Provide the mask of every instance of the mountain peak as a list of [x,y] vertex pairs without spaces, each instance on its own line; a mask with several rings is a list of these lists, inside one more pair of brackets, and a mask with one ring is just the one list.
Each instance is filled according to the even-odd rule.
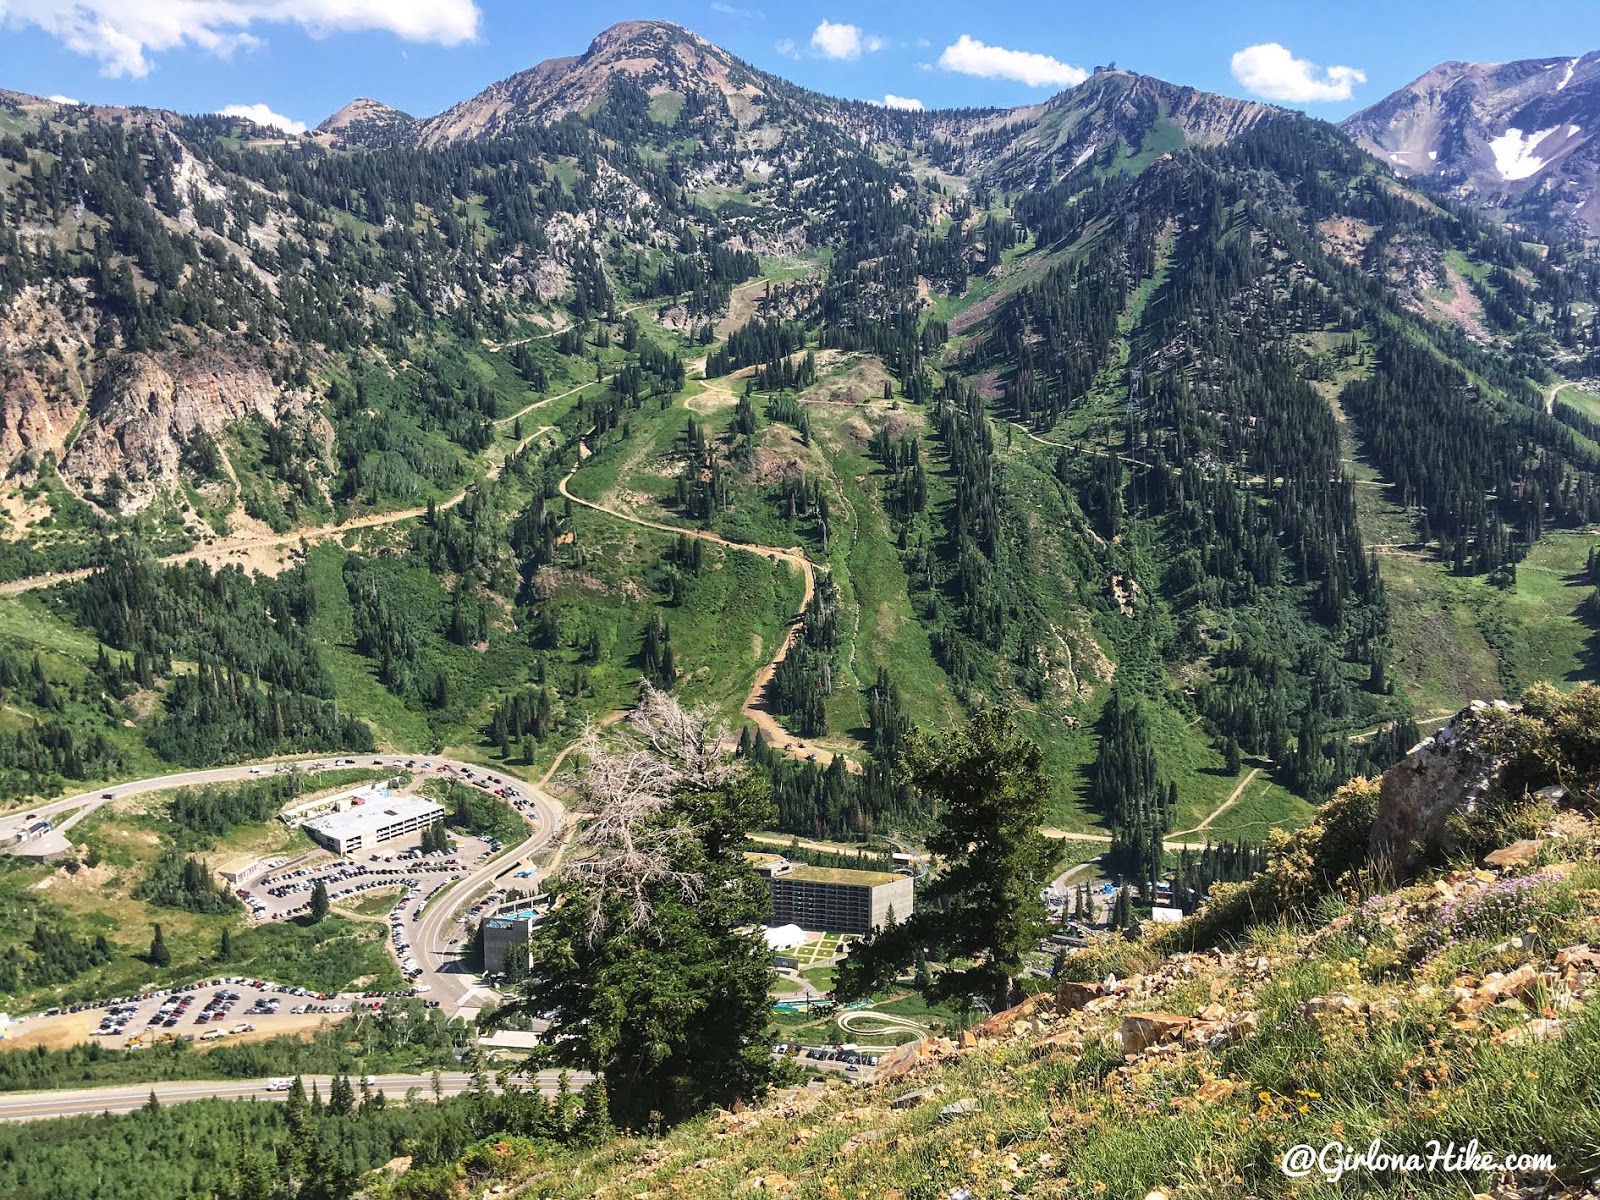
[[416,123],[415,118],[390,105],[365,97],[360,97],[350,101],[318,125],[315,132],[349,145],[381,146],[393,143],[408,134]]
[[712,44],[684,27],[668,21],[649,19],[637,19],[618,22],[599,33],[592,41],[586,55],[590,55],[621,45],[661,38],[682,38],[708,46]]
[[1576,55],[1495,63],[1448,62],[1440,64],[1382,100],[1342,121],[1344,131],[1400,174],[1424,178],[1464,199],[1486,202],[1535,221],[1576,219],[1600,232],[1600,51]]
[[722,49],[679,25],[660,20],[631,20],[614,24],[596,36],[582,55],[552,58],[489,86],[473,98],[456,105],[426,122],[424,140],[433,143],[497,134],[523,122],[550,123],[586,108],[603,98],[615,78],[627,77],[653,96],[664,92],[760,95],[765,90],[755,83],[759,75]]

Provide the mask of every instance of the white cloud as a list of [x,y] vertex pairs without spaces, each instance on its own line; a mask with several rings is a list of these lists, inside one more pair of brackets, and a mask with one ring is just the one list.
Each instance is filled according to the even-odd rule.
[[1346,66],[1331,66],[1324,69],[1307,60],[1296,59],[1288,49],[1276,42],[1250,46],[1235,53],[1231,59],[1232,74],[1247,90],[1266,99],[1299,103],[1344,101],[1351,98],[1354,85],[1367,82],[1364,71]]
[[80,106],[82,102],[74,98],[58,94],[54,94],[47,97],[48,100],[59,105],[76,106]]
[[946,47],[938,59],[939,66],[950,71],[986,78],[1003,78],[1017,81],[1033,87],[1047,86],[1068,87],[1082,83],[1089,75],[1084,69],[1064,63],[1048,55],[988,45],[963,33],[956,43]]
[[790,58],[799,58],[795,42],[791,39],[785,38],[775,42],[775,48],[778,53]]
[[189,44],[222,57],[260,44],[261,39],[248,31],[254,26],[275,23],[297,25],[316,37],[334,32],[384,30],[411,41],[451,45],[476,38],[480,13],[474,0],[0,0],[0,24],[37,26],[61,41],[69,50],[100,60],[103,75],[144,77],[152,68],[151,55]]
[[709,6],[712,11],[721,15],[743,20],[750,19],[759,19],[764,15],[760,10],[740,7],[721,0],[715,0]]
[[894,110],[918,112],[925,110],[925,106],[920,99],[898,96],[891,93],[884,96],[882,104],[889,109]]
[[836,60],[854,60],[859,58],[864,51],[869,53],[881,50],[885,44],[884,39],[876,35],[864,34],[858,26],[846,23],[834,23],[823,19],[810,37],[810,47],[826,58]]
[[308,126],[303,122],[294,120],[272,110],[264,102],[249,105],[239,104],[228,105],[218,110],[219,115],[237,117],[249,120],[259,125],[274,128],[296,135],[306,132]]

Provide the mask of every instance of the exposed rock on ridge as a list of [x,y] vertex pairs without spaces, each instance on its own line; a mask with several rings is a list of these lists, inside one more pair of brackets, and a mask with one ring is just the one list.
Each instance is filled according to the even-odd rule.
[[1530,221],[1578,220],[1591,231],[1600,231],[1600,51],[1573,57],[1522,60],[1505,63],[1444,63],[1340,124],[1344,131],[1402,175],[1424,177],[1461,199],[1503,209]]

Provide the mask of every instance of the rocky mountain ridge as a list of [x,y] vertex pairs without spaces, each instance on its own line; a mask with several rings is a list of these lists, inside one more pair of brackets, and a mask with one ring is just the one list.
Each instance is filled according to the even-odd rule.
[[1591,231],[1600,231],[1600,50],[1573,57],[1520,60],[1506,63],[1444,62],[1384,99],[1342,121],[1341,129],[1400,174],[1426,180],[1429,186],[1531,223],[1574,221]]
[[582,55],[549,59],[493,84],[479,94],[419,123],[418,141],[428,145],[501,135],[525,123],[550,124],[601,101],[617,79],[630,80],[651,97],[667,92],[710,99],[719,96],[736,124],[753,118],[752,108],[782,86],[782,82],[746,66],[718,47],[680,27],[661,21],[626,21],[602,31]]
[[375,123],[385,139],[397,137],[432,146],[496,136],[530,125],[548,125],[598,106],[619,81],[639,88],[651,103],[678,119],[689,105],[688,120],[705,111],[699,130],[721,128],[737,146],[758,152],[772,150],[782,141],[782,129],[796,119],[827,122],[855,139],[909,148],[925,137],[949,144],[959,156],[961,174],[992,167],[1005,181],[1041,178],[1079,164],[1118,141],[1136,149],[1152,136],[1162,149],[1222,142],[1280,111],[1260,103],[1229,98],[1128,71],[1100,68],[1088,81],[1040,103],[1008,109],[939,110],[929,113],[903,112],[814,93],[747,64],[690,31],[669,22],[640,20],[622,22],[600,33],[582,55],[552,58],[500,81],[435,116],[414,121],[384,106],[381,120],[370,119],[367,100],[352,101],[317,129],[351,144],[370,144]]

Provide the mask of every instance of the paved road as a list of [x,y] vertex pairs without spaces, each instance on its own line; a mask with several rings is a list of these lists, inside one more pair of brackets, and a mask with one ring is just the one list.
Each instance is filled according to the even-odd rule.
[[[112,800],[153,792],[221,782],[235,782],[267,777],[279,770],[297,767],[307,771],[312,763],[328,765],[341,760],[324,754],[284,757],[212,769],[178,772],[94,789],[12,811],[0,817],[0,842],[8,842],[19,828],[33,818],[55,818],[69,812],[73,814],[58,822],[55,832],[65,832]],[[497,766],[491,768],[435,756],[385,754],[355,758],[355,766],[405,771],[404,763],[428,761],[435,767],[446,764],[459,771],[472,770],[477,773],[488,770],[515,780],[515,775]],[[533,788],[533,801],[559,813],[560,806]],[[410,768],[419,780],[426,774],[418,768]],[[528,787],[523,780],[516,780],[517,785]]]
[[[411,938],[423,974],[416,980],[448,1015],[460,1009],[479,982],[459,962],[458,953],[447,948],[447,934],[465,901],[501,875],[511,872],[523,858],[549,847],[564,828],[564,808],[544,788],[569,753],[570,746],[559,755],[538,783],[529,782],[498,765],[492,768],[436,756],[386,754],[356,759],[356,765],[405,770],[406,761],[420,764],[412,769],[417,777],[437,777],[440,765],[481,775],[488,770],[520,789],[537,815],[534,828],[528,839],[492,858],[431,899]],[[88,791],[18,810],[0,818],[0,840],[9,841],[15,830],[31,819],[64,817],[50,836],[66,848],[65,831],[114,799],[181,787],[266,777],[278,769],[339,761],[324,755],[277,759],[208,770],[180,772]],[[20,846],[22,852],[37,852],[51,845],[43,839]],[[432,764],[428,773],[419,769],[422,760]]]
[[[162,1105],[207,1099],[249,1099],[284,1101],[288,1093],[266,1091],[266,1080],[222,1081],[179,1081],[51,1091],[0,1094],[0,1121],[15,1122],[104,1113],[120,1114],[136,1111],[147,1103],[152,1090]],[[379,1075],[374,1087],[392,1101],[402,1100],[410,1089],[416,1088],[424,1100],[433,1098],[433,1074]],[[462,1072],[440,1072],[441,1094],[456,1096],[473,1088],[473,1076]],[[557,1091],[559,1071],[542,1071],[535,1076],[540,1091],[551,1096]],[[331,1076],[304,1076],[307,1091],[315,1081],[325,1099],[330,1094]],[[590,1077],[577,1071],[569,1077],[574,1087],[582,1086]],[[528,1086],[526,1077],[520,1078],[519,1086]],[[492,1074],[489,1086],[495,1086]]]
[[[0,817],[0,842],[9,843],[19,828],[33,818],[48,818],[56,822],[56,833],[64,833],[112,799],[183,787],[213,783],[242,781],[272,773],[280,767],[304,767],[313,762],[328,762],[328,755],[273,759],[258,763],[203,770],[184,771],[137,781],[110,785],[24,808],[18,808]],[[42,847],[23,844],[22,853],[38,852]],[[63,820],[54,820],[66,813],[74,813]],[[369,764],[371,759],[357,760],[360,765]]]
[[[537,812],[537,823],[528,838],[482,865],[430,900],[411,938],[412,949],[423,972],[416,982],[428,986],[428,998],[439,1001],[442,1011],[452,1015],[467,1005],[480,985],[478,978],[467,970],[461,959],[463,947],[457,937],[459,916],[480,893],[490,891],[494,882],[514,871],[525,858],[550,848],[565,831],[565,810],[545,789],[575,747],[574,743],[561,750],[537,783],[517,780]],[[625,714],[618,713],[609,715],[607,724]]]

